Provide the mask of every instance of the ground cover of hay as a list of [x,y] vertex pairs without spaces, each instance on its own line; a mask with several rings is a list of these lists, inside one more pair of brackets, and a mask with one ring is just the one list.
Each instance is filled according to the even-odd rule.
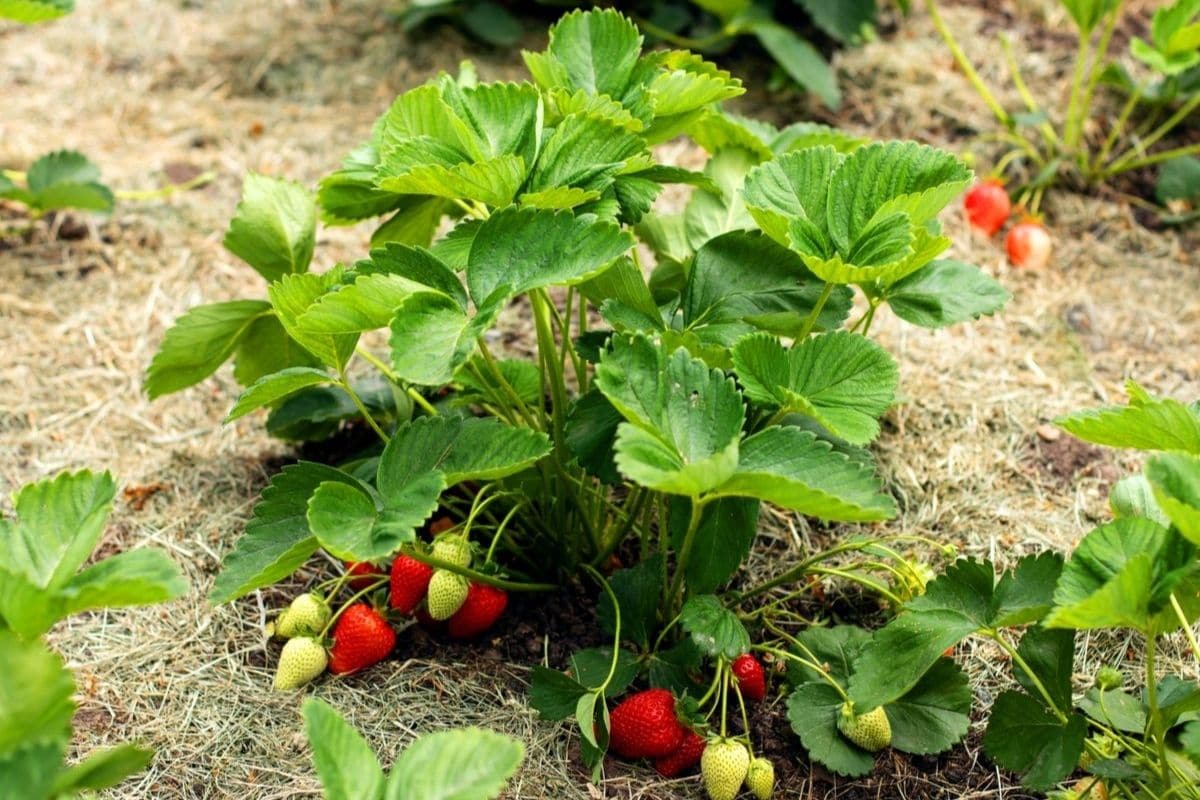
[[[458,63],[473,47],[453,31],[406,41],[374,2],[166,3],[149,0],[94,0],[58,23],[31,29],[0,28],[0,84],[6,87],[0,130],[0,164],[21,166],[48,148],[77,147],[91,156],[118,189],[146,188],[210,169],[218,176],[208,187],[159,202],[125,205],[87,233],[36,229],[29,240],[7,237],[0,257],[0,492],[63,469],[112,469],[125,485],[146,490],[119,502],[104,547],[115,549],[153,543],[181,562],[196,592],[166,607],[79,617],[55,629],[53,643],[79,673],[81,750],[136,737],[160,751],[151,770],[107,795],[114,798],[291,798],[317,795],[294,697],[273,694],[260,626],[281,595],[262,595],[216,610],[202,600],[222,555],[240,533],[255,496],[288,449],[264,436],[258,418],[220,426],[236,389],[228,374],[150,405],[140,390],[141,375],[168,324],[191,305],[263,293],[258,277],[222,250],[219,242],[247,169],[313,182],[361,139],[394,94]],[[1003,316],[939,333],[920,332],[883,317],[878,336],[900,359],[905,403],[893,411],[877,452],[904,511],[888,528],[955,541],[968,553],[1007,560],[1030,549],[1069,546],[1103,516],[1105,488],[1131,461],[1054,437],[1044,423],[1067,410],[1122,400],[1121,381],[1132,375],[1153,391],[1193,400],[1200,392],[1200,274],[1195,238],[1144,229],[1124,202],[1059,194],[1048,207],[1057,240],[1052,268],[1035,275],[1008,270],[997,246],[971,235],[957,212],[945,219],[958,256],[994,272],[1016,295]],[[508,794],[513,798],[699,797],[698,781],[661,782],[645,770],[619,769],[602,790],[589,786],[569,759],[569,736],[535,718],[521,697],[527,665],[457,659],[390,661],[359,678],[321,682],[313,692],[330,700],[369,736],[387,764],[417,733],[463,723],[509,731],[527,741],[527,761]],[[957,149],[987,118],[920,14],[891,39],[839,57],[847,103],[835,121],[872,136],[913,138]],[[882,762],[875,778],[858,782],[800,781],[798,796],[897,796],[902,763]],[[987,31],[1021,25],[973,7],[954,6],[945,14],[973,52],[999,52]],[[315,262],[324,265],[362,255],[366,229],[322,231]],[[994,652],[968,659],[982,703],[992,697],[1007,671]],[[470,53],[484,79],[519,75],[515,53]],[[1062,74],[1069,60],[1054,52],[1023,56],[1036,84]],[[744,108],[770,109],[777,119],[804,118],[800,101],[758,94]],[[958,797],[958,790],[933,778],[905,784],[904,797]],[[992,773],[974,797],[1011,796],[1012,783],[980,760],[978,770]],[[769,536],[799,542],[809,533],[801,520],[772,519]],[[1089,663],[1122,649],[1122,642],[1095,640]],[[668,154],[695,164],[695,155],[674,144]],[[1040,36],[1038,46],[1060,46],[1070,37]],[[1065,31],[1065,20],[1051,12],[1044,23]],[[1174,668],[1186,671],[1191,663],[1178,649]]]

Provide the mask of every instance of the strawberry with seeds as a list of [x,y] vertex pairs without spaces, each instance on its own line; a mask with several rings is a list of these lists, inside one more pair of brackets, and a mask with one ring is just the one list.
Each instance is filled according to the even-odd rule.
[[754,702],[759,702],[764,699],[766,692],[766,675],[762,663],[754,656],[748,653],[740,656],[731,663],[731,670],[739,690],[745,699]]
[[696,767],[700,762],[707,744],[706,740],[693,730],[687,730],[681,744],[673,753],[655,760],[654,765],[657,772],[664,777],[674,778]]
[[658,688],[638,692],[625,699],[612,710],[610,717],[610,746],[614,752],[628,759],[647,758],[662,758],[677,751],[685,738],[685,730],[677,718],[674,697],[669,690]]
[[333,630],[333,645],[330,650],[329,670],[336,674],[349,674],[371,666],[386,658],[395,647],[396,633],[379,612],[367,603],[355,603],[344,610]]
[[476,637],[491,628],[503,613],[507,605],[508,595],[504,589],[472,581],[469,585],[467,596],[461,607],[448,621],[448,632],[453,639],[468,639]]
[[434,571],[433,568],[406,555],[399,555],[393,562],[390,572],[390,607],[405,616],[411,616],[425,598]]

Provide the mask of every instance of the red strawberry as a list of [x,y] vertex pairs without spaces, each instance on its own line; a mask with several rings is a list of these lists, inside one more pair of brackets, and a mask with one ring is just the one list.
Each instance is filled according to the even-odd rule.
[[1006,237],[1005,244],[1008,257],[1013,266],[1020,268],[1041,269],[1046,265],[1049,259],[1052,245],[1051,238],[1043,225],[1035,219],[1025,219],[1011,229]]
[[764,668],[757,658],[750,654],[743,654],[732,662],[731,669],[743,697],[753,702],[761,702],[766,695],[766,677]]
[[995,178],[989,178],[976,183],[964,196],[964,206],[969,224],[991,237],[1001,229],[1011,213],[1011,201],[1001,181]]
[[485,584],[470,582],[467,597],[462,606],[448,621],[448,630],[450,637],[457,639],[468,639],[480,635],[493,625],[505,610],[508,600],[507,591]]
[[368,562],[345,562],[347,573],[352,576],[348,585],[355,591],[360,591],[366,589],[379,578],[386,574],[386,569],[377,566]]
[[624,700],[613,709],[610,716],[610,747],[618,754],[628,759],[647,758],[659,758],[669,755],[679,748],[683,740],[685,730],[676,717],[675,700],[671,692],[665,689],[649,689],[634,694]]
[[390,574],[390,607],[406,616],[410,616],[425,597],[433,572],[433,568],[406,555],[399,555],[392,564]]
[[395,647],[396,633],[383,617],[371,606],[365,603],[354,603],[343,612],[333,631],[334,643],[330,650],[329,671],[336,674],[348,674],[373,665],[387,657]]
[[699,764],[706,745],[706,740],[692,730],[687,730],[681,744],[677,750],[667,756],[656,759],[654,765],[659,774],[668,778],[674,778],[694,768]]

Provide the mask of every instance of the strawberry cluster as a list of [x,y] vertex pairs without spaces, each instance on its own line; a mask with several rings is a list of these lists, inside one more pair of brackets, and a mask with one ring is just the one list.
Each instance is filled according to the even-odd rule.
[[[346,563],[346,582],[356,596],[334,616],[326,600],[311,592],[299,596],[280,614],[269,629],[272,634],[287,641],[281,654],[275,678],[275,689],[297,689],[327,671],[342,675],[364,670],[388,657],[396,645],[396,632],[388,618],[416,617],[422,624],[444,630],[452,639],[474,639],[491,628],[507,608],[507,593],[503,589],[467,579],[452,570],[435,568],[407,555],[399,555],[386,570],[366,562]],[[434,559],[465,567],[471,562],[471,545],[464,536],[447,534],[439,537],[431,550]],[[357,599],[384,583],[388,586],[387,608]],[[326,633],[332,640],[326,647]]]
[[681,722],[677,713],[675,696],[667,689],[654,688],[632,694],[617,705],[611,712],[609,745],[612,751],[626,759],[651,759],[659,773],[666,777],[676,777],[697,766],[704,752],[705,740]]
[[[969,224],[990,238],[1001,230],[1012,214],[1012,203],[1001,181],[995,178],[989,178],[978,182],[964,195],[964,208]],[[1005,239],[1005,247],[1010,262],[1017,268],[1040,269],[1048,263],[1052,245],[1051,237],[1038,218],[1024,214],[1009,231]]]

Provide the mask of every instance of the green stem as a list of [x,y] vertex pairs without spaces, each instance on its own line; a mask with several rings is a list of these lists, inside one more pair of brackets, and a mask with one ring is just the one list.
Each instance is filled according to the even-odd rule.
[[751,599],[782,585],[790,583],[807,574],[814,565],[845,552],[861,551],[876,544],[878,540],[865,540],[845,543],[815,554],[797,563],[779,575],[745,591],[733,597],[733,605],[740,605]]
[[998,630],[988,629],[979,632],[995,642],[1008,654],[1011,659],[1026,675],[1042,697],[1047,706],[1061,723],[1066,724],[1068,720],[1067,714],[1059,708],[1054,699],[1041,679],[1015,647],[1005,640]]
[[1012,128],[1012,121],[1010,116],[1003,108],[980,77],[963,50],[941,17],[934,0],[928,0],[927,5],[931,19],[937,31],[950,50],[956,62],[977,93],[992,112],[1004,128]]
[[430,416],[438,416],[438,410],[430,404],[424,396],[412,386],[407,386],[387,364],[362,346],[357,346],[355,353],[377,368],[393,384],[404,388],[406,394]]
[[609,598],[614,610],[613,652],[609,671],[604,681],[595,691],[602,695],[609,685],[615,675],[619,661],[621,635],[621,620],[620,607],[617,597],[604,577],[596,570],[588,565],[583,565],[583,569],[599,582],[603,590]]
[[528,427],[538,430],[539,426],[529,412],[526,404],[503,374],[495,358],[481,336],[477,340],[477,345],[484,363],[492,379],[511,404],[511,410],[515,412]]
[[805,651],[807,657],[803,657],[794,653],[765,645],[755,645],[752,649],[773,654],[777,657],[793,661],[813,671],[837,692],[844,702],[851,702],[848,693],[818,661],[813,653],[796,638],[768,623],[767,627],[774,633],[793,645]]
[[[1111,11],[1098,45],[1087,77],[1081,110],[1081,114],[1085,114],[1090,110],[1096,88],[1098,84],[1105,65],[1116,27],[1122,15],[1122,8],[1124,0],[1118,0]],[[1086,163],[1085,159],[1080,163]]]
[[216,179],[216,172],[207,171],[183,183],[173,183],[153,190],[119,190],[114,192],[114,196],[119,200],[134,201],[143,201],[164,199],[178,192],[188,191],[205,185]]
[[496,529],[485,557],[485,564],[492,561],[496,547],[509,522],[516,513],[528,504],[524,500],[512,506],[513,507],[500,522]]
[[704,499],[697,497],[691,499],[691,510],[687,529],[681,547],[676,555],[676,565],[675,574],[668,591],[668,608],[673,608],[682,602],[683,583],[695,538],[702,516],[703,509],[706,503]]
[[530,582],[530,583],[510,581],[482,573],[457,564],[439,559],[420,551],[411,545],[406,545],[401,549],[404,554],[419,562],[435,568],[453,572],[476,582],[511,591],[536,592],[550,592],[557,591],[559,587],[555,584]]
[[835,284],[827,281],[811,312],[805,320],[801,332],[795,339],[796,342],[803,342],[812,332],[824,307],[835,288]]
[[347,393],[363,418],[382,440],[385,444],[390,441],[390,437],[379,425],[374,419],[359,396],[351,386],[346,376],[344,367],[339,370],[339,380],[337,385]]
[[1147,724],[1149,735],[1153,737],[1157,749],[1163,788],[1169,791],[1172,784],[1170,766],[1167,757],[1161,711],[1158,704],[1158,689],[1155,664],[1156,660],[1157,642],[1153,635],[1147,634],[1145,653],[1145,668],[1148,715]]
[[1106,162],[1114,146],[1141,98],[1141,88],[1139,84],[1130,95],[1095,158],[1089,171],[1094,176],[1102,174]]
[[[1132,161],[1116,162],[1102,174],[1106,177],[1110,177],[1120,173],[1154,165],[1162,162],[1189,155],[1200,154],[1200,142],[1164,151]],[[1196,97],[1200,101],[1200,94]]]
[[1104,173],[1108,176],[1155,163],[1195,151],[1200,147],[1200,143],[1167,151],[1135,160],[1136,152],[1144,152],[1170,132],[1200,106],[1200,92],[1186,103],[1174,114],[1159,126],[1156,130],[1121,154]]
[[324,639],[332,629],[338,620],[346,610],[364,596],[376,590],[389,582],[389,578],[384,578],[373,582],[350,597],[329,620],[317,638]]
[[1188,620],[1175,594],[1172,592],[1169,598],[1170,602],[1192,651],[1194,659],[1200,664],[1200,649],[1191,624]]
[[704,51],[716,45],[729,36],[724,30],[720,32],[701,39],[683,36],[667,30],[646,19],[638,17],[636,23],[641,30],[653,37],[685,49],[697,51]]
[[[1014,85],[1029,111],[1037,113],[1041,109],[1024,79],[1013,50],[1010,38],[1006,35],[1000,35],[1000,42],[1005,55]],[[1045,120],[1038,126],[1046,140],[1053,148],[1060,145],[1060,138],[1049,120]]]
[[1081,30],[1079,34],[1068,105],[1064,130],[1064,139],[1066,146],[1072,150],[1077,149],[1082,128],[1080,107],[1082,86],[1090,49],[1090,39],[1087,33]]

